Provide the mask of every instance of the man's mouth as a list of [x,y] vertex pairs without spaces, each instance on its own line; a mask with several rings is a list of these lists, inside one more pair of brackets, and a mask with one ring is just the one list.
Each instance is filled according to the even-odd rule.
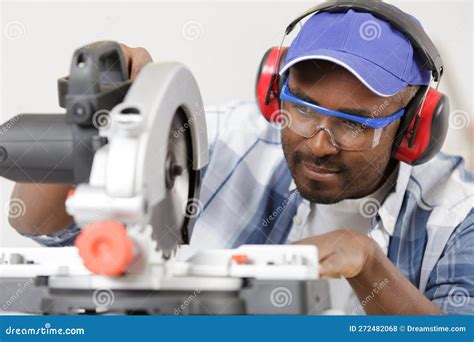
[[301,162],[303,172],[305,176],[314,180],[321,181],[327,181],[334,180],[337,176],[340,171],[338,170],[322,167],[314,165],[314,164],[303,161],[302,164]]

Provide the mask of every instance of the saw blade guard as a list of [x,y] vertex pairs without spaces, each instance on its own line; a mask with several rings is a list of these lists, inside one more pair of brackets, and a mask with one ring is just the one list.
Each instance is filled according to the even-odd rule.
[[[122,103],[114,107],[110,114],[110,122],[99,131],[100,135],[106,138],[108,143],[100,148],[95,154],[89,182],[80,184],[66,202],[67,211],[74,216],[75,222],[85,230],[107,228],[115,221],[126,226],[127,235],[120,238],[144,241],[133,237],[143,232],[149,225],[153,230],[149,241],[165,258],[169,258],[180,244],[188,241],[197,215],[189,214],[189,207],[199,201],[200,172],[208,162],[208,152],[206,124],[202,101],[197,84],[189,69],[179,63],[151,63],[144,67],[132,85]],[[92,250],[107,253],[128,244],[116,238],[107,239],[107,234],[87,234],[98,238],[86,240],[88,244],[101,244],[104,248],[95,246]],[[133,255],[142,257],[149,247],[135,243]],[[90,246],[84,246],[83,242],[79,247],[83,250],[91,250]],[[124,258],[128,264],[133,264],[130,258]],[[104,269],[101,264],[95,269]],[[97,253],[90,257],[97,258]],[[101,260],[108,260],[103,255]]]

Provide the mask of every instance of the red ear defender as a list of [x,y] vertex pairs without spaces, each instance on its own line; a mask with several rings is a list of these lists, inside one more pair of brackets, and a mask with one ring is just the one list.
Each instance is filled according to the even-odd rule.
[[[416,96],[412,101],[416,102],[408,105],[406,111],[407,116],[401,121],[400,126],[394,146],[394,157],[399,160],[408,164],[415,165],[425,163],[435,156],[440,150],[445,140],[449,124],[449,102],[447,96],[430,87],[424,101],[416,101]],[[414,108],[409,108],[413,105],[417,106],[415,115],[413,115]],[[425,93],[426,88],[419,91]]]
[[281,88],[281,84],[279,74],[280,67],[285,59],[287,48],[283,46],[279,51],[278,47],[272,47],[264,54],[257,73],[256,84],[256,98],[258,106],[261,112],[266,119],[271,122],[279,122],[280,118],[280,109],[279,92]]

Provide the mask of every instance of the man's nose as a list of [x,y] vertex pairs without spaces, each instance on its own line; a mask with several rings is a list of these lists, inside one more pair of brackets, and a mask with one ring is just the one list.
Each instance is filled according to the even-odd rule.
[[319,128],[313,136],[313,137],[306,139],[306,143],[311,150],[314,155],[318,157],[323,157],[328,155],[332,155],[336,154],[339,150],[337,147],[332,144],[332,139],[329,132],[323,128]]

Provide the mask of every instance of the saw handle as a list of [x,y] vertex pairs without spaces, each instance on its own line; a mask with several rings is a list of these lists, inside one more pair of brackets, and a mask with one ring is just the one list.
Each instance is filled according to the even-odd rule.
[[58,85],[59,103],[61,107],[66,108],[68,122],[77,124],[83,127],[93,127],[94,114],[98,111],[110,110],[118,103],[122,101],[132,82],[129,79],[129,74],[122,49],[119,43],[112,41],[99,41],[77,49],[73,55],[70,72],[70,76],[58,79]]

